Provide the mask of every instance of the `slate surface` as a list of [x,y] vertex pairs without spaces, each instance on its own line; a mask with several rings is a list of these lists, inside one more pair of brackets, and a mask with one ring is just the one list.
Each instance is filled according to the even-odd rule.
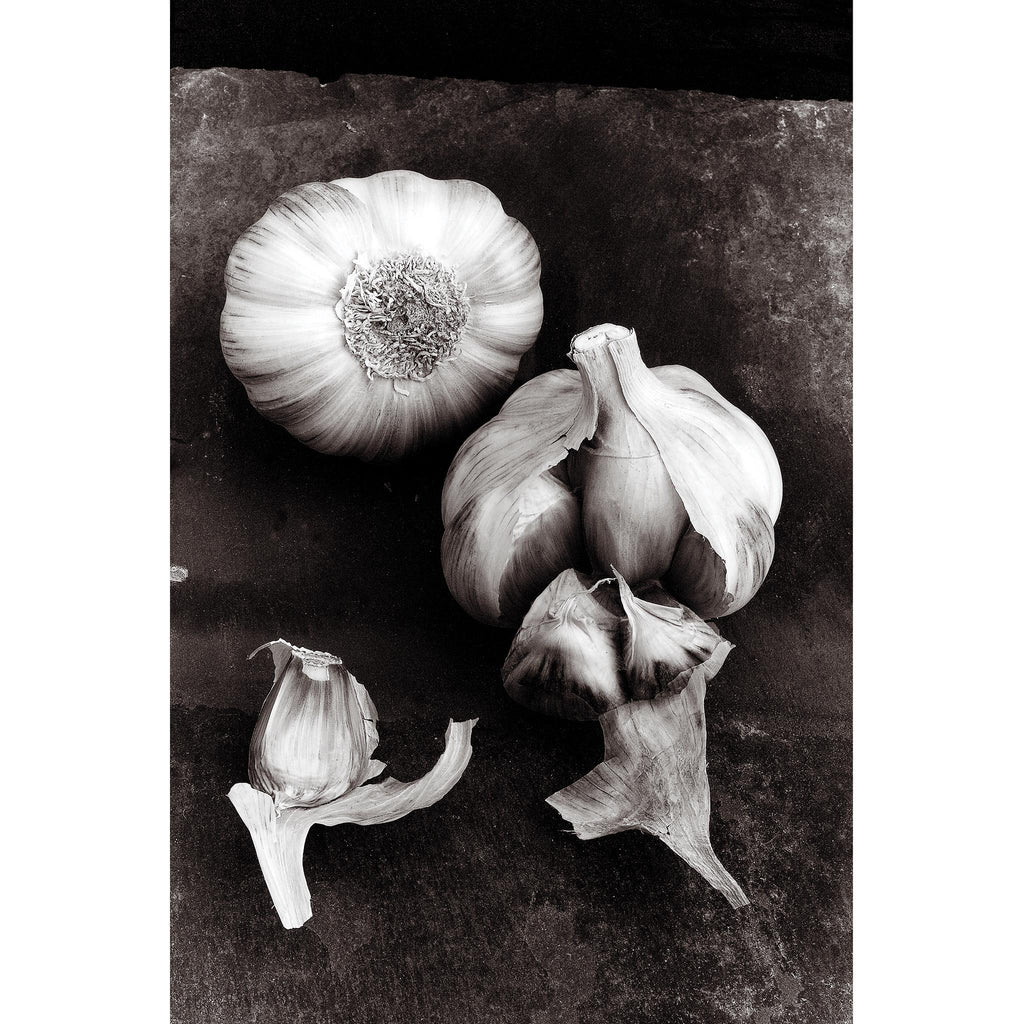
[[[325,87],[299,74],[221,70],[172,72],[171,155],[172,560],[190,571],[172,590],[172,1018],[184,1022],[701,1022],[838,1022],[850,1019],[851,946],[850,677],[851,658],[850,105],[838,102],[746,101],[706,94],[351,76]],[[221,360],[217,338],[224,262],[236,237],[291,185],[399,167],[481,181],[533,232],[542,256],[546,316],[527,375],[564,365],[570,335],[603,320],[633,325],[649,362],[691,365],[762,425],[778,451],[786,487],[774,567],[754,602],[719,625],[737,647],[708,692],[713,843],[754,904],[737,912],[662,845],[635,832],[581,843],[542,800],[601,760],[600,729],[540,718],[509,702],[497,678],[511,635],[473,623],[448,595],[439,566],[440,488],[456,442],[388,468],[319,456],[255,414]],[[381,714],[381,755],[398,778],[414,779],[438,756],[447,719],[479,716],[473,759],[462,782],[440,804],[387,826],[314,828],[304,858],[315,916],[302,930],[283,931],[270,904],[247,833],[224,794],[245,777],[247,741],[271,679],[270,659],[246,662],[248,651],[277,636],[340,654],[373,695]]]

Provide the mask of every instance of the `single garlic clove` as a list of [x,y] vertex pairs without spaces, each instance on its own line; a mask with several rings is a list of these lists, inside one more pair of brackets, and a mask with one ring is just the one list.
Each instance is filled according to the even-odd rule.
[[[778,473],[773,453],[754,440],[746,421],[742,421],[705,391],[690,387],[679,391],[665,384],[643,363],[633,331],[611,340],[607,346],[625,401],[658,448],[667,471],[687,513],[692,531],[702,537],[724,565],[724,575],[712,603],[720,616],[742,608],[761,585],[775,553],[774,524],[766,501],[773,500],[774,490],[768,486],[766,466],[769,455]],[[670,572],[671,591],[688,583]],[[746,477],[747,467],[753,463],[761,468],[752,481]],[[707,608],[694,607],[697,613],[711,615]],[[701,585],[708,585],[707,573],[701,579]],[[777,494],[781,501],[781,482]]]
[[622,575],[615,572],[624,614],[621,646],[622,658],[630,699],[645,700],[669,693],[675,693],[686,687],[694,671],[700,668],[704,679],[709,680],[716,675],[734,645],[723,639],[717,630],[670,596],[656,583],[649,584],[635,595]]
[[597,425],[592,437],[569,455],[567,462],[571,482],[581,494],[583,530],[594,571],[607,574],[614,566],[631,584],[659,578],[666,572],[687,521],[687,515],[652,437],[635,417],[624,398],[615,366],[607,351],[610,341],[628,336],[627,329],[605,323],[573,337],[570,354],[578,366],[597,407]]
[[601,583],[570,568],[561,573],[535,600],[514,640],[502,668],[501,676],[506,690],[513,699],[533,710],[575,720],[593,719],[627,699],[621,679],[618,645],[620,615],[616,606],[601,592]]
[[739,885],[719,861],[710,843],[710,791],[707,775],[704,703],[706,684],[704,668],[699,666],[682,692],[645,701],[631,701],[600,716],[605,746],[605,760],[581,779],[546,800],[573,826],[577,837],[588,840],[634,828],[659,838],[725,896],[734,909],[750,903]]
[[527,382],[507,401],[498,415],[474,433],[461,447],[448,472],[442,496],[442,516],[445,527],[441,553],[443,569],[450,591],[462,607],[480,621],[491,625],[516,626],[546,583],[565,569],[586,565],[578,502],[559,467],[570,449],[586,439],[588,417],[578,415],[580,397],[577,373],[557,370]]
[[266,698],[249,746],[249,781],[257,789],[271,795],[279,808],[325,804],[364,782],[380,763],[370,761],[377,744],[376,710],[365,688],[346,670],[341,660],[325,652],[311,651],[278,639],[257,649],[249,657],[269,648],[275,663],[275,684]]
[[781,508],[783,489],[780,467],[772,445],[762,429],[744,412],[726,399],[702,376],[690,368],[679,365],[666,365],[652,368],[655,377],[674,391],[693,391],[704,395],[728,414],[732,429],[731,455],[740,469],[740,474],[747,483],[751,494],[766,510],[773,523],[777,521]]
[[571,479],[582,494],[582,521],[586,547],[594,571],[607,574],[614,566],[632,583],[661,578],[667,571],[687,521],[687,515],[657,452],[643,456],[616,455],[593,447],[589,441],[569,457]]
[[[381,773],[386,765],[369,757],[377,743],[376,710],[367,692],[343,667],[341,659],[325,652],[310,651],[278,639],[256,650],[270,649],[275,662],[275,685],[264,704],[250,748],[250,782],[233,785],[228,796],[250,832],[267,886],[284,927],[300,927],[311,915],[310,895],[301,863],[305,838],[313,824],[335,825],[345,823],[368,825],[392,821],[438,802],[459,781],[472,755],[471,734],[477,720],[450,722],[445,734],[445,750],[430,772],[414,783],[402,783],[390,777],[366,787],[361,784]],[[334,777],[324,777],[327,764],[333,768]],[[320,749],[313,751],[313,737],[319,737]],[[337,757],[340,748],[348,752],[349,757]]]

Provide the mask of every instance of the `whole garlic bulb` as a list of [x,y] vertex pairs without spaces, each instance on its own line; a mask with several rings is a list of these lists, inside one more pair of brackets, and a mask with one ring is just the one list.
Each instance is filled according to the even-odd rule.
[[555,370],[528,381],[508,399],[497,416],[466,439],[450,467],[442,496],[444,573],[452,594],[467,612],[486,624],[515,626],[547,583],[570,567],[604,576],[616,569],[630,586],[657,579],[672,596],[704,618],[726,615],[743,607],[761,585],[774,555],[774,525],[781,507],[782,485],[778,461],[768,439],[751,419],[728,402],[702,376],[683,366],[646,367],[633,331],[607,323],[575,336],[569,352],[579,371]]
[[300,185],[281,196],[236,242],[225,269],[226,301],[221,319],[221,344],[225,360],[257,410],[318,451],[370,459],[395,458],[470,424],[486,404],[509,389],[523,354],[535,343],[543,315],[539,252],[527,228],[506,215],[498,199],[484,186],[465,180],[437,181],[410,170]]

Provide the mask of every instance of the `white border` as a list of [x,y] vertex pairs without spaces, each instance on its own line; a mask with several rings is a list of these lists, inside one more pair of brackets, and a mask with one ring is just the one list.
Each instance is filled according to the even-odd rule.
[[[855,871],[856,1015],[861,1023],[1013,1019],[1018,952],[1019,666],[1021,371],[1020,285],[1019,16],[1011,5],[897,4],[856,0],[856,582]],[[168,1008],[167,477],[168,372],[167,225],[167,10],[121,0],[97,6],[18,9],[4,24],[15,60],[5,64],[5,402],[7,656],[4,682],[8,1015],[15,1019],[164,1020]]]

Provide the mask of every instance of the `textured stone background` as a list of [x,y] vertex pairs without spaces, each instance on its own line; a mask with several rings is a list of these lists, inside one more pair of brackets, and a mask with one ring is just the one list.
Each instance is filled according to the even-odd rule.
[[[745,101],[708,94],[351,76],[327,86],[291,72],[179,71],[172,73],[172,560],[191,572],[172,592],[172,1016],[179,1022],[694,1022],[838,1022],[850,1019],[851,945],[850,683],[851,479],[850,226],[851,110],[841,102]],[[708,692],[713,843],[754,904],[737,912],[662,845],[635,832],[581,843],[542,800],[601,760],[600,729],[540,718],[506,700],[497,674],[511,635],[473,623],[448,596],[440,569],[440,487],[456,442],[397,465],[378,467],[316,455],[255,414],[221,360],[218,341],[223,265],[236,236],[290,185],[399,167],[483,182],[533,232],[542,256],[546,316],[527,375],[562,366],[571,334],[605,320],[633,325],[650,364],[678,362],[694,367],[762,425],[778,451],[786,487],[774,567],[755,601],[720,625],[737,647]],[[276,636],[339,653],[373,694],[381,714],[381,755],[398,778],[414,778],[438,756],[447,719],[478,716],[471,767],[444,802],[387,826],[314,828],[305,851],[315,917],[300,931],[282,930],[266,893],[247,832],[224,795],[245,774],[247,741],[272,675],[269,659],[246,662],[248,651]]]

